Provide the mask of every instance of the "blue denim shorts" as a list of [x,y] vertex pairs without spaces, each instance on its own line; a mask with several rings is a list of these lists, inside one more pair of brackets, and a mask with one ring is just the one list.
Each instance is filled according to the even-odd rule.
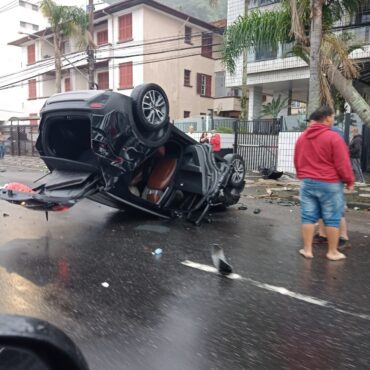
[[301,186],[300,194],[301,210],[301,224],[315,224],[321,217],[326,226],[339,228],[341,218],[343,215],[345,202],[344,201],[344,187],[343,183],[330,183],[309,179],[303,179]]

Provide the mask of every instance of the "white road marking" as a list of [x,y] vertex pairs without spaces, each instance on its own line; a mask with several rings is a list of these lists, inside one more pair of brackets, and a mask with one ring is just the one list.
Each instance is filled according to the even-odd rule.
[[[370,315],[356,313],[338,308],[335,305],[328,301],[323,300],[310,296],[294,292],[287,289],[286,288],[264,283],[248,278],[243,277],[240,275],[233,273],[229,275],[225,275],[226,278],[234,280],[239,280],[247,282],[254,286],[268,291],[273,292],[293,298],[307,303],[312,304],[323,307],[329,308],[337,312],[370,321]],[[217,269],[215,267],[186,260],[180,263],[185,266],[203,271],[212,273],[219,274]]]

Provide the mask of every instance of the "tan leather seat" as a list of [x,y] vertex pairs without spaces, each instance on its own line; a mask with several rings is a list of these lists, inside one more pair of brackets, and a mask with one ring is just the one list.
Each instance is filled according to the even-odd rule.
[[154,203],[158,203],[164,191],[169,185],[175,172],[177,165],[177,158],[161,158],[155,165],[148,179],[147,188],[145,192],[147,200]]

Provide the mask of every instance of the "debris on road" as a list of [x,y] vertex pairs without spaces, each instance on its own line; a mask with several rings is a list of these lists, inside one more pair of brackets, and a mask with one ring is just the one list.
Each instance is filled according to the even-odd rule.
[[161,248],[159,248],[155,249],[152,253],[152,255],[153,255],[157,256],[162,255],[163,251]]
[[280,178],[283,174],[283,172],[282,171],[278,171],[273,168],[260,168],[259,171],[261,175],[262,175],[264,179],[269,179],[276,180]]
[[218,245],[219,244],[214,244],[212,247],[212,260],[214,265],[220,274],[227,275],[231,274],[232,272],[232,268],[230,264],[227,261],[223,251],[223,248]]
[[281,206],[291,207],[296,205],[296,203],[295,202],[282,200],[283,201],[278,201],[277,204]]
[[238,210],[243,210],[243,211],[248,209],[249,208],[245,205],[240,205],[238,208]]
[[108,288],[109,287],[109,283],[105,282],[104,281],[101,285],[105,288]]
[[261,209],[257,208],[255,209],[254,209],[253,213],[256,214],[257,214],[261,213]]
[[352,208],[356,211],[361,210],[359,209],[361,208],[357,207]]
[[9,217],[10,215],[6,213],[3,213],[3,217]]

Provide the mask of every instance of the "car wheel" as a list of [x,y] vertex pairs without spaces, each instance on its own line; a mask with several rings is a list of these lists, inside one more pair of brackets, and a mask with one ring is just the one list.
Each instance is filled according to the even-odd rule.
[[245,164],[243,159],[241,155],[235,154],[227,154],[224,158],[226,161],[232,168],[229,180],[229,184],[233,187],[237,188],[241,187],[244,183],[244,180],[246,172]]
[[131,94],[133,106],[133,111],[134,117],[140,127],[149,131],[157,131],[169,124],[169,103],[165,92],[160,86],[151,83],[149,84],[145,84],[135,87]]

